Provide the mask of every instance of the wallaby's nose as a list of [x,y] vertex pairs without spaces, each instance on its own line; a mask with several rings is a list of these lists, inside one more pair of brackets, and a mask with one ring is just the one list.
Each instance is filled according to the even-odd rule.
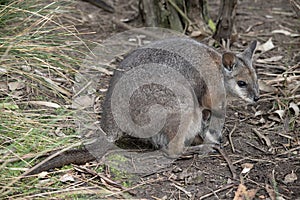
[[256,102],[259,100],[259,96],[255,96],[254,99],[255,103]]

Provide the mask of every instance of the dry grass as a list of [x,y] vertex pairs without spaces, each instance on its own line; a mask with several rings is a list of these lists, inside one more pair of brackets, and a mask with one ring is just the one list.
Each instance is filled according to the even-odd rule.
[[[37,178],[20,181],[18,176],[34,164],[39,156],[59,147],[65,146],[77,140],[78,136],[73,124],[72,110],[68,109],[68,105],[71,104],[73,77],[80,65],[81,59],[89,50],[85,42],[80,39],[76,30],[72,24],[63,23],[61,16],[69,9],[72,3],[67,1],[51,2],[28,0],[30,1],[5,1],[0,6],[0,110],[1,114],[0,123],[0,166],[1,174],[0,178],[1,198],[22,198],[42,190],[36,186],[39,182]],[[58,188],[63,186],[58,184]]]

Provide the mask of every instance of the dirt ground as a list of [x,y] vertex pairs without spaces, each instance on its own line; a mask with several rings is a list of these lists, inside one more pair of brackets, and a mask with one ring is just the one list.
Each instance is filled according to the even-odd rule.
[[[292,34],[300,34],[300,26],[299,19],[286,0],[273,1],[269,0],[263,1],[256,1],[245,0],[239,1],[238,6],[235,27],[239,37],[232,47],[233,50],[242,50],[243,46],[253,40],[257,40],[261,43],[265,43],[271,38],[274,45],[273,49],[263,53],[257,53],[255,58],[259,78],[262,82],[261,98],[256,105],[248,105],[239,101],[230,102],[227,112],[227,117],[224,132],[224,150],[227,156],[223,156],[218,153],[213,153],[206,156],[195,155],[187,158],[178,160],[168,168],[157,173],[141,177],[133,182],[130,191],[132,198],[163,199],[233,199],[236,193],[247,194],[250,200],[254,193],[256,199],[300,199],[300,128],[299,117],[293,108],[289,108],[292,102],[299,105],[300,96],[299,80],[300,70],[300,37]],[[108,37],[132,27],[142,27],[143,23],[138,13],[137,1],[133,0],[129,2],[121,0],[113,0],[113,4],[116,9],[116,13],[110,13],[85,2],[78,2],[76,9],[81,10],[81,17],[85,24],[76,26],[79,32],[92,33],[83,35],[84,39],[90,39],[99,43]],[[213,19],[217,17],[218,1],[210,1],[210,13]],[[107,80],[111,77],[107,76],[103,80],[103,85],[107,87]],[[234,180],[229,164],[234,168],[233,173],[237,176]],[[121,19],[127,23],[116,23]],[[285,114],[281,115],[284,110]],[[225,158],[229,159],[228,163]]]

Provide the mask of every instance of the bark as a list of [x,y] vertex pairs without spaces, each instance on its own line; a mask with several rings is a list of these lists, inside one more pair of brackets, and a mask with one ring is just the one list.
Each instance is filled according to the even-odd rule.
[[140,10],[144,21],[146,26],[153,27],[159,27],[168,28],[182,32],[189,22],[183,17],[185,15],[184,10],[186,3],[184,0],[140,0]]
[[207,0],[199,0],[200,9],[201,11],[202,17],[207,24],[208,24],[210,18],[208,13]]
[[223,38],[226,41],[230,40],[235,17],[236,13],[237,4],[237,0],[221,0],[221,4],[219,8],[219,12],[218,19],[216,27],[216,31],[213,36],[213,38],[220,42],[221,42]]

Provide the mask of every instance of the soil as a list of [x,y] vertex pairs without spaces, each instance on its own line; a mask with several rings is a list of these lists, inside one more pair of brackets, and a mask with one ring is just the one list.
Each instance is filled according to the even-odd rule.
[[[163,199],[232,199],[239,194],[247,194],[251,200],[251,192],[255,194],[254,199],[292,199],[300,199],[300,123],[289,103],[293,102],[299,105],[299,89],[292,90],[299,86],[299,81],[280,81],[284,73],[288,76],[299,76],[300,37],[271,32],[275,30],[285,30],[296,34],[300,34],[300,24],[296,14],[287,0],[272,1],[270,0],[262,1],[243,0],[238,2],[238,6],[235,24],[235,29],[238,37],[231,50],[240,50],[251,41],[256,40],[264,44],[270,37],[275,47],[262,54],[258,53],[255,59],[271,58],[275,56],[283,56],[282,58],[271,63],[256,62],[259,79],[271,85],[271,91],[262,91],[261,97],[258,103],[254,105],[249,105],[237,100],[231,102],[228,107],[226,122],[224,130],[224,155],[217,152],[205,156],[195,155],[179,159],[169,167],[159,172],[139,178],[132,183],[131,190],[132,198]],[[86,23],[76,26],[79,32],[92,33],[83,35],[82,37],[99,43],[103,40],[119,32],[125,31],[130,27],[144,27],[141,18],[138,14],[138,4],[136,0],[129,1],[115,0],[111,2],[116,9],[115,13],[109,13],[86,2],[78,1],[76,9],[81,10],[82,18]],[[209,1],[210,15],[214,20],[217,16],[218,6],[219,1]],[[103,76],[102,85],[106,87],[110,76]],[[281,109],[287,113],[281,117],[275,112]],[[233,166],[236,177],[230,172],[229,165]],[[242,193],[239,189],[243,186],[247,187]],[[127,23],[115,23],[119,20],[123,20]],[[298,98],[290,98],[293,92]],[[298,179],[289,179],[290,176],[298,177]]]

